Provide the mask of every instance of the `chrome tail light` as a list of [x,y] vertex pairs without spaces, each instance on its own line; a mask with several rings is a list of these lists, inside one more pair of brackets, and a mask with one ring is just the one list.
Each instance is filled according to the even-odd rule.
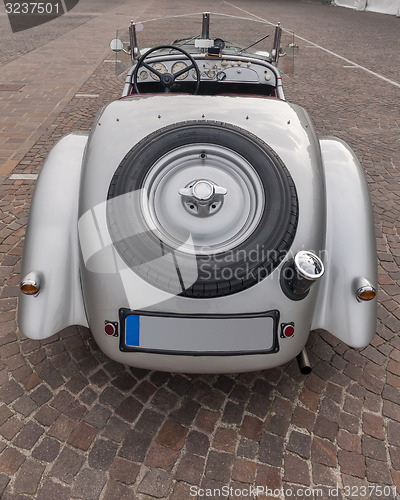
[[286,296],[292,300],[300,300],[306,297],[311,286],[324,275],[324,266],[322,260],[312,252],[308,251],[301,251],[296,254],[294,258],[286,262],[281,271],[280,281],[282,289]]

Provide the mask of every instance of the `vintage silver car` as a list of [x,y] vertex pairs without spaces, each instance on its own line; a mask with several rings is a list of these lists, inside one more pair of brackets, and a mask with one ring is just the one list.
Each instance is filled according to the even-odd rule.
[[375,335],[377,274],[375,236],[371,206],[363,171],[353,151],[342,141],[333,137],[318,138],[306,110],[285,100],[280,71],[291,71],[297,47],[293,35],[265,22],[207,13],[141,22],[131,23],[128,32],[111,41],[120,74],[128,67],[122,97],[101,109],[89,133],[70,133],[55,145],[42,168],[33,197],[24,250],[18,324],[23,334],[33,339],[46,339],[72,324],[89,327],[99,347],[113,360],[132,366],[163,371],[200,373],[239,372],[273,368],[297,357],[304,373],[311,371],[305,349],[310,330],[325,330],[352,347],[365,347]]

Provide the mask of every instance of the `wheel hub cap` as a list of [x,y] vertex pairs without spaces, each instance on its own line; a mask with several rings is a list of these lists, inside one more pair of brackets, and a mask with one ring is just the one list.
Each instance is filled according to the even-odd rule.
[[179,193],[182,198],[182,202],[184,207],[191,215],[199,217],[207,217],[215,214],[222,208],[224,197],[227,193],[227,189],[219,186],[211,181],[203,179],[191,182],[184,188],[179,189]]
[[176,148],[159,159],[148,172],[142,186],[141,205],[143,215],[148,224],[163,242],[186,253],[200,255],[211,255],[231,250],[247,239],[257,226],[262,216],[265,203],[265,194],[258,174],[249,162],[235,151],[217,144],[201,144],[197,143]]

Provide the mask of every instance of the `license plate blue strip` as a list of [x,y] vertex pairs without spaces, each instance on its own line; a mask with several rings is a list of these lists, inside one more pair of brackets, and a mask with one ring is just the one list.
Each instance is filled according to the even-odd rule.
[[125,327],[126,335],[126,344],[130,346],[140,346],[140,315],[130,315],[126,317],[126,323]]

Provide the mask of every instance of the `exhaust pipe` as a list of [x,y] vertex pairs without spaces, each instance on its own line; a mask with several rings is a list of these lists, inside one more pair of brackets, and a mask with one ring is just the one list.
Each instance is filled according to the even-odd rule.
[[310,363],[307,352],[305,348],[303,348],[303,350],[298,354],[296,358],[299,366],[300,371],[303,375],[307,375],[311,373],[312,369]]

